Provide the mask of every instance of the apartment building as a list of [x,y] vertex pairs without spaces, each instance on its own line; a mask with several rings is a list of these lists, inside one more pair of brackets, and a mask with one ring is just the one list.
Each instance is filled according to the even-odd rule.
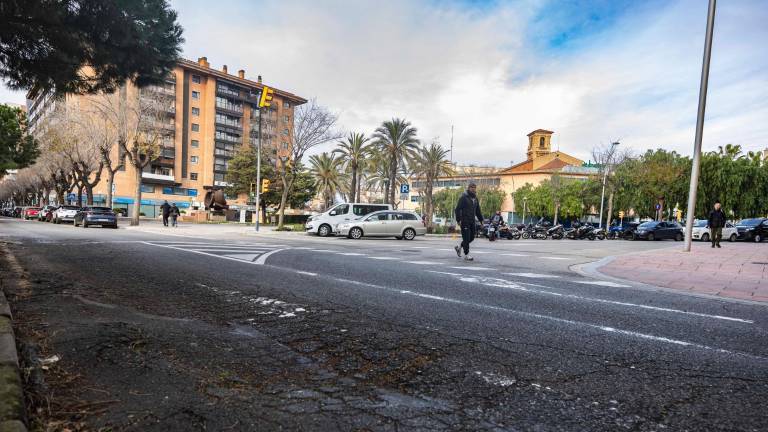
[[[140,89],[128,88],[129,92],[139,91],[140,96],[160,100],[165,108],[163,116],[152,126],[163,131],[161,155],[146,166],[141,175],[142,202],[140,211],[148,216],[156,216],[163,201],[174,202],[181,208],[202,208],[205,191],[227,187],[225,175],[231,159],[240,146],[257,144],[261,130],[262,151],[274,157],[288,155],[292,145],[294,107],[307,102],[303,97],[275,88],[271,107],[259,110],[258,103],[264,84],[260,76],[255,80],[247,79],[243,69],[232,75],[225,64],[219,69],[212,68],[206,57],[201,57],[196,62],[182,59],[163,84]],[[108,185],[104,180],[94,188],[94,203],[104,202],[108,186],[113,190],[113,207],[129,210],[134,206],[135,175],[132,166],[128,165],[116,174],[114,184]],[[51,92],[29,92],[27,104],[32,128],[62,100],[54,98]],[[227,198],[231,204],[245,204],[245,196]],[[65,101],[68,106],[78,106],[69,102],[78,96],[68,96]],[[114,158],[118,158],[117,148]]]

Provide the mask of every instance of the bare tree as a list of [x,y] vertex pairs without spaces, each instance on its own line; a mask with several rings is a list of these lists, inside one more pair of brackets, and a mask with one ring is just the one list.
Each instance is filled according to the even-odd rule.
[[284,214],[288,201],[288,197],[293,191],[294,183],[301,167],[301,162],[307,151],[317,146],[340,138],[341,134],[333,129],[339,117],[320,105],[314,99],[309,102],[296,108],[294,115],[293,143],[289,156],[285,157],[279,157],[279,163],[277,169],[282,185],[282,191],[278,222],[278,229],[282,229],[284,222]]
[[114,178],[117,172],[125,167],[125,152],[118,150],[118,139],[120,128],[120,123],[109,107],[117,105],[117,99],[120,93],[103,93],[88,97],[86,101],[89,106],[85,111],[85,115],[82,122],[87,131],[86,135],[96,148],[107,177],[107,193],[105,205],[110,208],[113,204],[113,192]]
[[[626,161],[633,158],[633,154],[630,148],[625,148],[617,150],[615,145],[611,144],[605,146],[599,146],[592,149],[592,156],[595,161],[600,167],[599,178],[601,179],[605,178],[606,186],[606,191],[608,194],[608,202],[605,227],[610,226],[613,209],[614,194],[618,186],[616,177],[610,175],[612,170]],[[605,176],[607,171],[608,176]],[[601,219],[604,216],[600,215]]]

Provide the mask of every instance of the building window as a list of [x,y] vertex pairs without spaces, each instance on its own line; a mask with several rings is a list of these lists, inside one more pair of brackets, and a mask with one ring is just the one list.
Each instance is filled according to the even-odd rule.
[[198,75],[194,75],[193,73],[192,78],[192,82],[195,83],[200,84],[201,82],[201,77]]
[[287,123],[290,121],[290,117],[286,115],[285,117],[284,115],[284,122]]
[[290,107],[290,103],[288,102],[284,102],[284,109],[289,109]]
[[540,141],[539,142],[540,148],[545,148],[545,139],[544,137],[540,137]]
[[149,185],[141,184],[141,192],[146,193],[153,193],[155,192],[155,188],[154,185]]
[[198,91],[192,91],[192,99],[196,99],[196,100],[200,99],[200,92]]
[[282,148],[283,150],[287,150],[288,148],[288,144],[287,142],[283,142],[282,144]]
[[214,181],[224,181],[224,174],[222,173],[214,173]]
[[287,136],[289,133],[288,129],[284,129],[282,133],[283,135]]
[[241,128],[240,118],[216,112],[215,119],[216,123],[225,125],[237,128]]
[[190,158],[190,162],[193,164],[197,164],[198,162],[198,156],[191,156]]
[[197,124],[193,123],[192,126],[191,130],[197,132],[199,131],[199,124]]
[[200,109],[196,107],[192,107],[191,112],[193,116],[199,116],[200,112]]
[[190,179],[193,180],[198,180],[198,173],[190,173]]
[[191,140],[191,146],[194,148],[198,148],[199,146],[199,140]]

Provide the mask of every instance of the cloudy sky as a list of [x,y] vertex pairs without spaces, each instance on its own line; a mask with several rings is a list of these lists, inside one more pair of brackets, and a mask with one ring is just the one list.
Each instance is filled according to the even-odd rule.
[[[230,71],[244,68],[250,79],[261,73],[266,83],[316,100],[339,113],[342,128],[369,133],[386,118],[405,117],[416,126],[424,143],[436,138],[447,148],[454,124],[454,159],[459,162],[504,165],[524,159],[527,132],[542,127],[556,132],[552,143],[563,151],[588,160],[592,147],[616,140],[637,152],[661,147],[689,155],[692,150],[707,7],[706,0],[598,0],[582,1],[548,0],[488,1],[390,0],[386,1],[318,0],[177,0],[173,2],[185,31],[184,57],[191,59],[206,55],[213,66],[228,65]],[[705,151],[727,143],[741,144],[747,151],[768,148],[768,50],[768,3],[764,0],[731,0],[718,3],[704,142]],[[0,101],[23,102],[23,95],[1,88]]]

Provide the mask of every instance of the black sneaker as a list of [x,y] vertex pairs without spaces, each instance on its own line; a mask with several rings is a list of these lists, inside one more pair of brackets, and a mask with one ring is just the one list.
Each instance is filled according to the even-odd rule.
[[716,244],[717,249],[718,248],[721,248],[720,244]]
[[460,246],[455,246],[454,249],[455,250],[458,257],[461,258],[462,254],[462,250]]

